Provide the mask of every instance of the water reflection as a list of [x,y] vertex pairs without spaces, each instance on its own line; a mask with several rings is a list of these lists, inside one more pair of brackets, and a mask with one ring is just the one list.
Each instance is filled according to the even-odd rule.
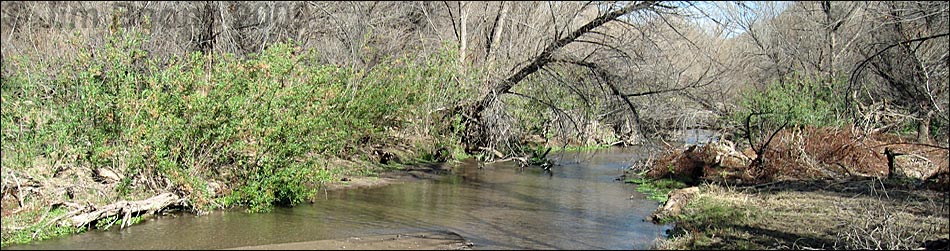
[[273,213],[251,214],[240,212],[217,212],[204,216],[181,215],[166,217],[121,230],[97,231],[10,248],[51,249],[213,249],[372,235],[437,230],[453,231],[476,244],[475,249],[646,249],[667,228],[642,221],[658,204],[640,196],[631,185],[614,180],[623,168],[630,165],[643,152],[628,148],[552,155],[559,163],[549,175],[537,168],[520,169],[508,164],[487,165],[480,169],[473,163],[463,163],[454,175],[435,181],[426,181],[368,189],[337,191],[317,200],[314,204],[275,209]]

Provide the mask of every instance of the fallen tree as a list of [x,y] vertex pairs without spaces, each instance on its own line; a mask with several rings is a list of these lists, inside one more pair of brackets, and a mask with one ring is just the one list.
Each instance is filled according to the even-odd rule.
[[60,219],[69,219],[59,224],[68,224],[71,226],[79,228],[86,226],[94,226],[99,221],[105,219],[112,219],[115,217],[121,217],[122,221],[122,228],[129,225],[132,217],[138,216],[155,214],[169,208],[183,205],[184,199],[177,195],[172,193],[163,193],[147,199],[135,201],[120,201],[96,208],[92,206],[83,206],[73,203],[63,203],[76,209],[62,215]]

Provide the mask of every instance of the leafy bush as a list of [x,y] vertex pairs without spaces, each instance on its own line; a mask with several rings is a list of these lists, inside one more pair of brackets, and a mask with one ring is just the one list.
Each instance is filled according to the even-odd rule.
[[741,109],[731,117],[731,121],[744,126],[746,118],[753,114],[762,114],[752,116],[749,124],[758,125],[768,121],[780,124],[787,120],[790,126],[837,126],[844,122],[840,115],[844,110],[844,99],[837,91],[846,85],[845,79],[837,79],[830,81],[820,79],[816,77],[800,76],[787,77],[784,81],[777,81],[767,85],[765,91],[750,90],[744,93],[739,102]]
[[361,148],[377,143],[396,143],[393,135],[403,131],[427,140],[432,145],[458,145],[449,137],[441,137],[442,132],[451,132],[450,123],[428,118],[432,110],[453,104],[464,98],[450,50],[427,59],[403,58],[388,59],[368,71],[321,63],[312,51],[303,51],[292,42],[274,44],[259,54],[244,58],[222,55],[195,53],[161,62],[142,49],[142,44],[150,38],[144,33],[115,29],[103,48],[82,48],[77,58],[65,60],[62,72],[44,74],[44,66],[55,62],[31,62],[25,57],[4,61],[4,68],[18,69],[0,78],[4,108],[1,112],[4,168],[25,169],[38,160],[67,161],[90,167],[108,166],[126,175],[117,190],[126,195],[138,184],[168,182],[177,192],[190,198],[193,206],[212,207],[214,194],[208,188],[209,180],[222,180],[235,191],[220,201],[224,206],[245,205],[252,211],[267,211],[272,204],[296,205],[314,195],[319,184],[330,181],[337,167],[330,167],[325,160],[333,158],[354,159],[365,153]]

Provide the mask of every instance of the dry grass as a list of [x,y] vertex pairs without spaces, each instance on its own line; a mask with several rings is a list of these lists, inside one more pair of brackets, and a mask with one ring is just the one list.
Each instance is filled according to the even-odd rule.
[[[948,203],[946,194],[927,190],[896,190],[891,185],[876,179],[868,179],[843,182],[786,182],[759,188],[740,188],[704,185],[696,199],[687,206],[684,216],[677,221],[677,234],[674,238],[658,241],[657,248],[664,249],[808,249],[812,248],[833,249],[916,249],[925,241],[950,237]],[[724,216],[736,215],[741,217],[730,219]]]

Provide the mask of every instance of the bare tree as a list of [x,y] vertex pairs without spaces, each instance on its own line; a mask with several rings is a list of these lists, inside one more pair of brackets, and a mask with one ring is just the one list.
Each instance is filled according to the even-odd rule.
[[[868,43],[860,48],[866,58],[856,65],[852,73],[852,86],[864,87],[871,93],[866,97],[872,101],[877,97],[884,97],[886,101],[909,110],[918,120],[918,140],[927,143],[931,142],[930,130],[932,119],[936,116],[947,124],[948,69],[948,40],[950,33],[946,24],[950,15],[950,5],[942,2],[905,2],[903,3],[879,3],[869,7],[869,14],[879,28],[870,33],[870,40],[875,42]],[[878,84],[860,85],[862,73],[869,71],[878,79]]]
[[501,95],[508,93],[516,85],[530,75],[537,72],[553,61],[555,54],[583,36],[591,33],[595,29],[607,23],[617,20],[620,16],[639,11],[644,11],[657,7],[657,2],[635,2],[617,8],[612,6],[608,9],[583,25],[570,32],[561,31],[554,19],[553,34],[553,41],[548,43],[535,55],[527,59],[524,64],[502,79],[498,80],[490,80],[488,92],[463,112],[471,119],[467,126],[468,131],[464,140],[471,150],[488,142],[489,137],[487,129],[483,124],[483,116],[482,112],[492,105]]

